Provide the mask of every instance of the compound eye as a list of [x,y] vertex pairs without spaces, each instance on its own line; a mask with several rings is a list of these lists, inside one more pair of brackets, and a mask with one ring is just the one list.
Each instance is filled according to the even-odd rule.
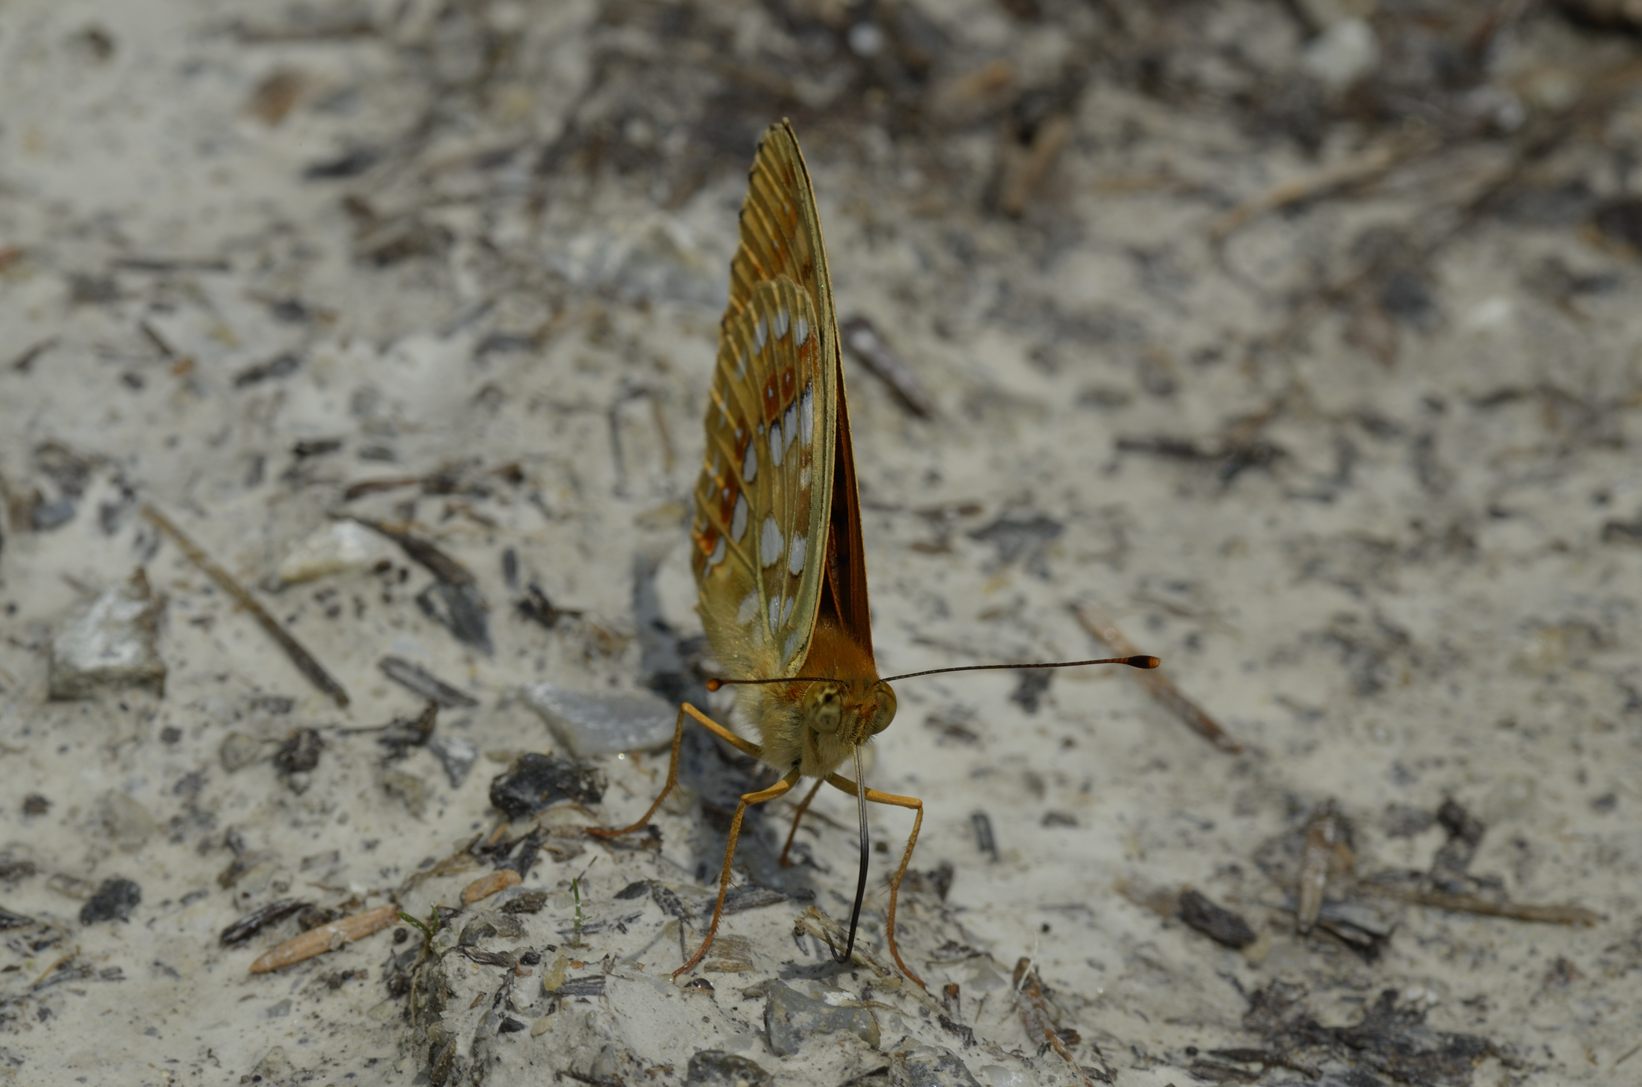
[[876,696],[877,712],[870,726],[870,732],[875,735],[888,727],[892,722],[897,709],[897,701],[892,689],[886,684],[880,682],[875,692]]
[[819,732],[829,734],[836,732],[841,724],[842,716],[842,704],[840,695],[836,688],[826,685],[818,690],[813,700],[811,718],[814,729]]

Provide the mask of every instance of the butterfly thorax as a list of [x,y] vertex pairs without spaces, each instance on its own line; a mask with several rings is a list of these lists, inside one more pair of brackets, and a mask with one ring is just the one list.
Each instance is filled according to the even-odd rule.
[[783,771],[797,767],[804,776],[820,776],[835,770],[850,757],[851,751],[890,725],[896,711],[896,698],[890,686],[879,678],[870,655],[854,642],[831,615],[823,613],[816,625],[809,653],[799,674],[805,677],[824,677],[740,688],[742,709],[759,729],[764,760]]

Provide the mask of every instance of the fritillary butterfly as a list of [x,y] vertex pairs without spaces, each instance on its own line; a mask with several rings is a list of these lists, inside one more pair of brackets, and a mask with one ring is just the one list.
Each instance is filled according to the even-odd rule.
[[[885,938],[898,969],[921,987],[925,983],[902,959],[894,931],[899,889],[916,845],[923,814],[922,800],[861,787],[860,748],[890,724],[897,708],[894,692],[878,674],[872,646],[860,514],[834,303],[811,181],[791,125],[784,120],[764,133],[750,171],[706,421],[706,455],[694,496],[692,566],[698,588],[698,606],[712,652],[732,678],[708,683],[710,689],[736,684],[739,710],[759,729],[758,745],[739,736],[687,702],[680,709],[665,786],[642,817],[628,826],[588,830],[606,838],[643,829],[675,785],[684,723],[691,719],[727,743],[782,772],[776,784],[742,796],[731,822],[714,911],[702,943],[674,976],[699,964],[714,940],[731,877],[734,852],[746,810],[786,794],[805,776],[817,779],[798,806],[781,857],[784,864],[799,822],[823,782],[857,798],[861,830],[861,863],[844,960],[851,954],[865,883],[867,851],[865,805],[868,801],[912,810],[913,825],[889,888]],[[1065,663],[1120,663],[1155,668],[1155,657]],[[848,758],[854,761],[854,780],[835,772]],[[978,665],[939,672],[1021,665]]]

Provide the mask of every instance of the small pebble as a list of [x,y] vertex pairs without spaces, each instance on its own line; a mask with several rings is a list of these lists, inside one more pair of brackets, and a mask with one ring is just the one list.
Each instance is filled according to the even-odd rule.
[[773,1077],[754,1061],[722,1050],[701,1050],[692,1055],[688,1063],[685,1082],[700,1087],[768,1087],[774,1083]]
[[1301,62],[1306,71],[1335,94],[1343,93],[1374,72],[1380,61],[1380,46],[1374,31],[1367,21],[1359,18],[1339,20],[1325,29],[1305,47]]
[[392,543],[373,531],[351,520],[340,520],[326,524],[298,542],[282,561],[276,572],[276,581],[283,587],[340,573],[368,569],[380,562],[393,559],[397,553]]
[[104,881],[81,909],[79,919],[83,926],[110,920],[126,921],[142,899],[141,888],[136,882],[122,878],[112,878]]
[[1226,947],[1241,949],[1253,944],[1257,938],[1255,932],[1240,915],[1215,903],[1196,890],[1185,890],[1179,898],[1179,916],[1184,923]]
[[157,650],[157,631],[162,602],[151,591],[146,575],[139,569],[126,583],[106,591],[73,614],[57,631],[50,646],[49,697],[55,701],[91,698],[99,689],[146,686],[162,692],[167,669]]
[[464,738],[440,733],[430,738],[426,746],[439,761],[452,788],[460,788],[478,757],[478,749],[475,744]]

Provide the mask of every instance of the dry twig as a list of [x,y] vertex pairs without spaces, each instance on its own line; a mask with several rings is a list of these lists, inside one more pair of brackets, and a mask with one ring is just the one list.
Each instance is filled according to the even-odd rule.
[[[1139,677],[1154,698],[1200,735],[1228,754],[1241,754],[1243,745],[1228,734],[1216,720],[1185,694],[1163,672],[1153,669],[1140,672]],[[1108,618],[1098,615],[1090,606],[1075,604],[1070,607],[1074,616],[1087,633],[1104,643],[1118,656],[1137,655],[1139,651]]]
[[152,505],[144,503],[142,514],[175,543],[188,559],[247,610],[282,649],[301,673],[342,708],[348,706],[350,699],[346,690],[256,599],[233,575],[213,560],[171,520]]

